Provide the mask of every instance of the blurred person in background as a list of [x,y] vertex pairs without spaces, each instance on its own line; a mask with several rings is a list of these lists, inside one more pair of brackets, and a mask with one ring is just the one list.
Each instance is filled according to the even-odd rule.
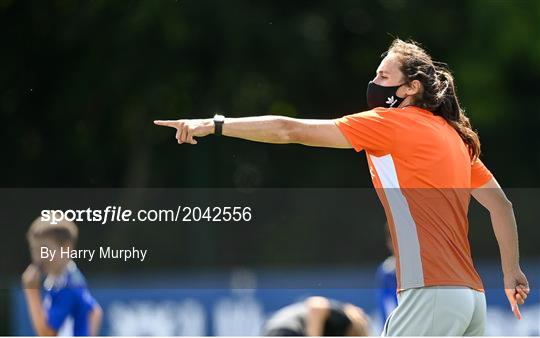
[[522,319],[518,305],[524,304],[530,290],[527,279],[520,266],[517,228],[512,205],[497,181],[480,159],[480,141],[458,100],[452,74],[444,64],[433,61],[430,55],[416,43],[395,39],[376,70],[374,79],[368,83],[366,95],[369,110],[335,119],[299,119],[280,116],[261,116],[237,118],[226,118],[222,115],[215,115],[213,119],[155,120],[156,125],[174,128],[177,143],[198,144],[195,138],[214,134],[267,143],[282,144],[294,143],[317,147],[365,150],[373,183],[384,207],[390,229],[396,262],[398,298],[398,305],[386,322],[382,334],[392,336],[484,335],[486,320],[486,302],[483,283],[473,264],[468,237],[468,209],[471,195],[490,212],[493,229],[499,244],[506,296],[516,317]]
[[369,320],[362,309],[351,304],[343,303],[323,297],[316,296],[308,298],[303,301],[289,305],[277,311],[264,325],[262,335],[265,336],[367,336],[369,333]]
[[[26,301],[31,321],[37,335],[42,336],[67,335],[84,336],[95,336],[99,334],[102,318],[102,309],[90,293],[87,287],[85,279],[73,260],[60,254],[61,250],[74,250],[78,235],[78,228],[73,222],[61,221],[55,224],[43,221],[39,217],[31,225],[27,233],[27,238],[30,248],[32,262],[22,275],[22,282]],[[42,253],[46,250],[56,250],[56,254],[52,257],[45,258]],[[43,286],[44,297],[42,302],[41,290]],[[45,277],[42,286],[41,284],[42,277]]]
[[387,247],[391,254],[391,255],[384,260],[382,264],[380,264],[376,272],[376,277],[378,288],[378,299],[379,313],[383,322],[386,322],[389,315],[397,306],[397,299],[396,290],[397,286],[396,275],[396,266],[388,224],[386,222],[385,227],[385,234]]

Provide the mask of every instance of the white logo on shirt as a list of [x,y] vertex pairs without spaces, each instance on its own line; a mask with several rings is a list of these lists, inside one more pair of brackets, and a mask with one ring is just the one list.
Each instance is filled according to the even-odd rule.
[[389,107],[393,107],[393,106],[397,101],[398,100],[393,97],[395,96],[392,96],[387,98],[386,104],[389,104]]

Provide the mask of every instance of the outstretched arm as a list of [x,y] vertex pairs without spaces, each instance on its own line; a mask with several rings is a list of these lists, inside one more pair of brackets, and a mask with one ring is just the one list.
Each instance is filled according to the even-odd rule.
[[496,180],[493,178],[481,187],[473,190],[472,195],[482,205],[489,210],[493,229],[499,246],[504,277],[505,292],[515,315],[520,320],[521,316],[518,305],[523,304],[529,292],[529,285],[526,277],[520,268],[519,259],[518,236],[516,222],[512,205]]
[[[222,134],[226,136],[240,138],[252,141],[277,144],[294,143],[317,147],[344,148],[352,148],[348,141],[335,124],[333,120],[297,119],[280,116],[269,116],[234,118],[226,118],[223,127]],[[195,137],[203,137],[214,133],[214,123],[212,119],[186,119],[182,120],[157,120],[153,122],[157,125],[176,128],[176,138],[179,144],[186,143],[197,144]]]

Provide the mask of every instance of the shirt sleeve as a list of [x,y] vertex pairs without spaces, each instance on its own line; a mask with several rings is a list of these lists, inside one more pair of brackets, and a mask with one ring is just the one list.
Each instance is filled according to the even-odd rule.
[[74,305],[77,297],[74,291],[71,289],[66,288],[61,290],[51,298],[51,305],[47,312],[47,320],[48,324],[53,330],[58,331],[62,325],[65,320],[71,312]]
[[394,124],[392,120],[392,115],[389,111],[381,109],[372,110],[345,116],[334,120],[340,130],[352,146],[358,152],[364,149],[371,152],[384,154],[390,153],[393,146],[396,134]]
[[494,177],[489,170],[483,163],[480,159],[476,159],[471,166],[471,188],[474,189],[482,186]]

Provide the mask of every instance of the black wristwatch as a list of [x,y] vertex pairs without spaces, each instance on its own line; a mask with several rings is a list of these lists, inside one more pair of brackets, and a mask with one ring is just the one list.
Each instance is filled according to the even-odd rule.
[[215,130],[214,133],[217,136],[221,136],[222,134],[223,126],[225,118],[223,115],[215,114],[213,119],[214,123]]

